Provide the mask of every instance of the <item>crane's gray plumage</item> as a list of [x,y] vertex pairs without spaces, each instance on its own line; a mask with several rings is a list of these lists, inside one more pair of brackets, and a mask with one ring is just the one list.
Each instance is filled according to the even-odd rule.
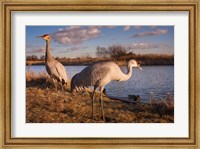
[[[142,69],[138,63],[134,60],[130,60],[128,63],[128,67],[127,65],[128,70],[127,74],[124,74],[121,70],[118,65],[113,62],[103,62],[95,64],[92,65],[85,68],[79,73],[78,73],[72,78],[71,83],[71,91],[73,92],[80,91],[82,88],[90,86],[94,86],[94,89],[92,97],[94,104],[94,99],[95,91],[99,86],[100,92],[101,110],[102,110],[103,120],[105,120],[104,117],[103,106],[102,93],[105,86],[106,85],[110,82],[113,81],[125,81],[129,79],[131,77],[132,73],[132,67],[136,67],[140,69]],[[92,105],[92,118],[93,116],[93,103]]]
[[46,41],[46,45],[45,62],[47,72],[49,75],[53,80],[55,86],[57,89],[56,83],[55,85],[55,80],[56,80],[61,83],[62,89],[63,91],[63,85],[66,84],[68,79],[67,78],[67,74],[64,66],[54,58],[51,54],[50,49],[51,49],[50,47],[51,37],[49,35],[45,34],[42,36],[37,36],[37,38],[41,38],[45,40]]

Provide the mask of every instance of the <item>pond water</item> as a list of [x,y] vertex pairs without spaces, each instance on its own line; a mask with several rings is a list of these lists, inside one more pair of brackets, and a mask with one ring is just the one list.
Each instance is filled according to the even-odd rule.
[[[152,96],[158,98],[163,98],[161,97],[168,95],[166,94],[174,95],[174,66],[142,66],[142,67],[144,71],[140,71],[139,69],[135,68],[133,69],[133,73],[131,77],[128,81],[121,82],[115,81],[110,82],[105,88],[106,90],[106,95],[111,96],[119,98],[127,98],[129,94],[130,95],[140,95],[142,101],[149,101],[149,100]],[[69,78],[72,78],[74,74],[78,73],[79,72],[84,68],[87,66],[65,66],[66,69],[68,73]],[[30,69],[27,65],[26,70],[31,70],[36,72],[40,72],[44,71],[46,72],[45,66],[31,66]],[[124,73],[128,72],[127,71],[126,67],[122,66],[121,68]]]

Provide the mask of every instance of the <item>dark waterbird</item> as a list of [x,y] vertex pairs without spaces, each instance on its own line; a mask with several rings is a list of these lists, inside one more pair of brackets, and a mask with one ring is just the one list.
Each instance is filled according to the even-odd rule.
[[140,102],[141,98],[139,95],[128,95],[128,99],[134,100],[136,102]]

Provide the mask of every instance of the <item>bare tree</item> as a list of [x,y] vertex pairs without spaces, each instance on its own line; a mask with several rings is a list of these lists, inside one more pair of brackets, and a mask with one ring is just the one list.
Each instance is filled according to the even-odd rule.
[[98,46],[97,49],[96,53],[98,57],[99,56],[104,57],[108,57],[116,59],[119,59],[121,57],[129,54],[131,49],[129,46],[115,45],[114,45],[107,47],[108,48]]
[[127,55],[130,50],[130,49],[131,48],[120,45],[114,45],[109,47],[108,48],[109,54],[111,58],[119,59],[122,55],[123,56]]
[[108,50],[104,47],[100,47],[99,45],[96,49],[96,54],[97,56],[106,58],[110,56],[109,55]]

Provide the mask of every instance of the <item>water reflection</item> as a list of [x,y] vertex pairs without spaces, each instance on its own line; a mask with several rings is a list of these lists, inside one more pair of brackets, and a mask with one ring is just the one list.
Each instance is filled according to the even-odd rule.
[[[143,66],[144,71],[140,71],[139,69],[134,68],[133,70],[133,74],[129,80],[128,81],[120,82],[114,81],[110,83],[105,87],[107,95],[116,97],[121,98],[127,98],[129,94],[130,95],[140,95],[142,101],[150,100],[148,99],[152,96],[159,98],[163,98],[162,97],[167,94],[174,95],[174,66]],[[87,66],[65,66],[67,70],[68,74],[70,78],[75,74],[79,72],[84,68]],[[44,66],[31,66],[29,69],[27,65],[26,69],[32,70],[36,72],[46,71]],[[127,72],[126,67],[121,67],[122,71],[125,73]]]

